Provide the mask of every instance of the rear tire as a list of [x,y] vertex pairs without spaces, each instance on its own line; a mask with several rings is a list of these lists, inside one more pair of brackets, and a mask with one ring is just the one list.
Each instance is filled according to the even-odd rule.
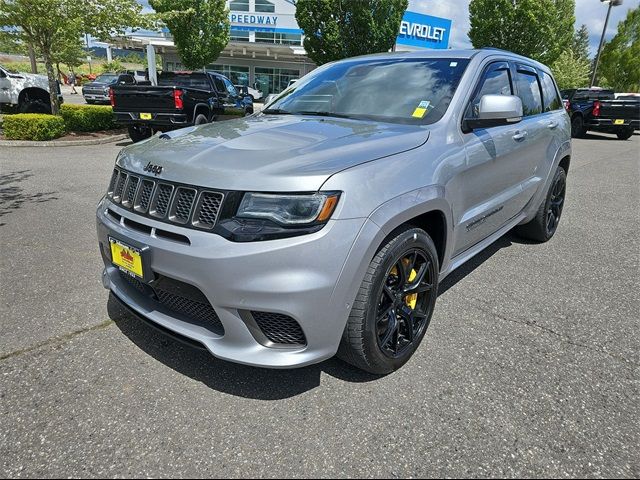
[[517,234],[524,238],[542,243],[551,239],[556,232],[561,216],[564,204],[566,192],[566,173],[562,167],[558,167],[556,171],[550,187],[545,198],[541,203],[535,217],[529,222],[523,225],[517,226],[515,230]]
[[583,117],[580,115],[575,115],[571,121],[571,136],[575,138],[583,138],[586,136],[587,130],[584,124]]
[[134,143],[136,143],[146,139],[152,136],[153,131],[150,127],[141,125],[132,125],[128,127],[128,132],[129,136]]
[[630,138],[634,133],[634,129],[632,128],[628,128],[624,129],[621,129],[616,132],[618,139],[622,140],[626,140]]
[[208,121],[207,117],[203,114],[198,114],[195,119],[194,121],[194,125],[200,125],[208,123]]
[[439,267],[437,251],[432,240],[424,230],[408,226],[401,230],[382,247],[371,261],[352,308],[337,355],[343,360],[361,369],[374,374],[388,374],[400,368],[409,360],[420,344],[430,323],[437,295]]

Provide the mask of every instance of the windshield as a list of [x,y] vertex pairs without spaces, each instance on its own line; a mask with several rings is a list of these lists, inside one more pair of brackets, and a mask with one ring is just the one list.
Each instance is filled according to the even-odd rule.
[[445,113],[468,63],[468,59],[439,58],[435,59],[388,59],[364,58],[344,61],[320,67],[296,82],[267,107],[263,113],[300,114],[370,119],[387,122],[423,125],[437,122]]
[[111,83],[116,81],[118,77],[117,75],[107,74],[102,74],[104,75],[99,75],[95,80],[95,82],[106,83]]

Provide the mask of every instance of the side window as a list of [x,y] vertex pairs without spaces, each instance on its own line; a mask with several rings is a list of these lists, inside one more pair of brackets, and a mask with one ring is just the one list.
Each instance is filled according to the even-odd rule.
[[274,13],[275,11],[275,5],[271,2],[267,0],[255,0],[255,10],[256,12],[265,13]]
[[554,82],[551,76],[547,73],[541,72],[542,89],[543,97],[543,104],[545,112],[561,109],[563,105],[561,100],[559,96]]
[[227,91],[230,95],[234,96],[238,96],[237,90],[235,88],[231,82],[227,79],[223,79]]
[[476,93],[472,101],[469,106],[465,116],[467,118],[478,118],[479,106],[482,96],[490,94],[493,95],[512,95],[512,90],[509,70],[506,64],[503,68],[490,67],[490,70],[486,72]]
[[540,89],[537,76],[535,73],[531,73],[518,70],[516,73],[515,83],[517,87],[518,95],[521,98],[523,106],[523,113],[525,117],[542,113],[542,101]]
[[118,83],[127,84],[134,84],[135,82],[135,80],[133,76],[126,74],[128,75],[120,75]]
[[249,12],[249,0],[232,0],[230,3],[229,7],[231,11],[236,11]]
[[224,93],[226,89],[224,83],[220,77],[215,76],[213,79],[215,88],[218,93]]

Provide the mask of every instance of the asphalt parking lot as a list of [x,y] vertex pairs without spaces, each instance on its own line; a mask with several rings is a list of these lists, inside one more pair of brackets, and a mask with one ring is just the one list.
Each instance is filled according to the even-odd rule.
[[121,145],[59,148],[0,148],[0,475],[14,477],[66,476],[311,477],[346,476],[389,477],[423,476],[640,477],[639,313],[640,308],[640,135],[624,142],[607,135],[594,135],[575,141],[566,204],[559,232],[545,245],[528,244],[509,234],[444,281],[427,338],[411,361],[400,371],[382,378],[363,374],[334,359],[302,370],[271,371],[230,364],[164,338],[114,306],[100,283],[101,262],[96,245],[94,207],[106,188],[113,162]]

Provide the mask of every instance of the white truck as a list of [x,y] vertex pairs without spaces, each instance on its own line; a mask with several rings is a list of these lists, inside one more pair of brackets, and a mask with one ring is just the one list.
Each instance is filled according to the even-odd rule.
[[[46,76],[33,74],[11,72],[0,64],[0,111],[11,110],[17,110],[22,113],[51,113],[48,78]],[[61,104],[63,101],[59,84],[57,84],[57,94]]]

